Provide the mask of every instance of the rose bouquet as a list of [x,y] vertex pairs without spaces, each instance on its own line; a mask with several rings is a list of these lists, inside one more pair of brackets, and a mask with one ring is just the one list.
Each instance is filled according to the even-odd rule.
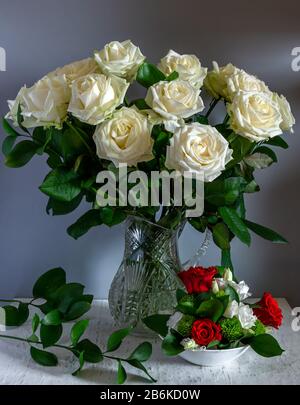
[[163,337],[162,348],[166,355],[176,355],[186,351],[198,352],[203,351],[241,348],[249,345],[259,354],[266,357],[281,355],[283,351],[273,336],[269,334],[273,328],[278,329],[282,322],[283,316],[277,302],[270,293],[264,293],[262,299],[255,303],[247,303],[247,298],[251,296],[248,285],[243,281],[237,282],[233,280],[233,275],[230,269],[222,267],[192,267],[178,274],[185,287],[185,290],[178,289],[177,294],[177,306],[174,313],[170,315],[157,314],[144,319],[145,324]]

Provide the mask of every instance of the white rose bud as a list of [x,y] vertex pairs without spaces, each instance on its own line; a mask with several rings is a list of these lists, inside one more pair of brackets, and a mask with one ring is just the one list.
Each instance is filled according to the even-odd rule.
[[231,268],[226,268],[224,274],[223,279],[227,281],[232,281],[233,279],[233,274],[231,270],[229,269]]
[[207,73],[207,68],[203,68],[198,58],[194,55],[189,55],[185,54],[181,55],[171,49],[166,56],[162,58],[159,64],[158,63],[158,68],[168,77],[172,72],[176,71],[179,75],[179,79],[188,81],[192,86],[198,89],[202,87],[204,79]]
[[193,123],[184,126],[176,130],[170,141],[170,145],[167,147],[166,164],[166,168],[177,170],[184,175],[185,172],[196,173],[200,174],[203,178],[205,182],[209,182],[218,177],[225,168],[226,164],[232,159],[232,152],[227,141],[215,128],[208,125],[203,125],[199,123]]
[[102,72],[109,75],[112,74],[124,78],[129,81],[132,81],[135,77],[138,70],[140,66],[145,60],[145,56],[141,52],[139,48],[133,44],[130,40],[127,40],[122,42],[114,41],[107,44],[105,46],[101,51],[95,51],[94,55],[95,59],[99,66]]
[[58,76],[65,75],[67,80],[70,84],[75,80],[83,76],[94,73],[100,73],[100,69],[96,61],[92,58],[85,58],[87,59],[79,60],[59,68],[48,74],[51,76]]
[[228,79],[240,70],[230,63],[225,66],[221,67],[218,66],[217,62],[213,62],[213,70],[208,72],[206,77],[204,81],[204,86],[207,90],[213,97],[217,99],[221,97],[227,99],[229,98],[228,87]]
[[282,120],[281,114],[277,104],[273,101],[271,96],[267,93],[255,92],[239,92],[234,97],[231,104],[227,103],[227,110],[230,117],[230,124],[232,129],[238,134],[252,141],[261,141],[281,134],[282,132],[281,128]]
[[116,109],[123,101],[129,85],[125,80],[118,77],[112,76],[108,77],[102,74],[97,74],[95,73],[81,77],[73,82],[72,87],[72,95],[68,110],[70,112],[81,121],[92,125],[96,125],[100,123]]
[[293,131],[293,127],[295,124],[295,119],[291,111],[291,108],[289,103],[286,98],[282,95],[280,97],[277,93],[273,93],[273,99],[278,106],[281,114],[282,120],[282,122],[280,126],[283,131],[290,131],[291,133],[295,132]]
[[170,82],[166,81],[162,81],[155,84],[149,88],[145,100],[148,105],[159,115],[167,121],[180,119],[189,117],[203,110],[204,106],[202,99],[199,95],[199,91],[192,86],[192,85],[185,81],[177,79]]
[[115,112],[111,118],[106,120],[97,127],[93,137],[97,148],[97,155],[101,158],[112,160],[117,167],[121,163],[125,163],[130,166],[135,166],[139,162],[151,160],[153,158],[152,151],[153,141],[151,137],[151,126],[147,119],[147,117],[133,108],[128,108],[124,107]]
[[253,313],[252,307],[251,309],[249,305],[246,305],[242,303],[240,303],[238,313],[238,318],[241,324],[244,329],[249,329],[253,327],[254,326],[257,319],[257,318]]
[[23,126],[29,128],[43,126],[55,126],[59,128],[66,117],[67,113],[68,104],[70,100],[70,90],[66,80],[65,76],[59,76],[55,77],[45,76],[41,79],[30,88],[22,87],[14,101],[9,100],[8,102],[10,110],[6,117],[12,120],[16,126],[18,125],[17,120],[17,115],[19,104],[21,107],[21,113],[23,117]]
[[218,283],[216,280],[213,280],[212,283],[212,291],[215,295],[216,294],[220,291]]

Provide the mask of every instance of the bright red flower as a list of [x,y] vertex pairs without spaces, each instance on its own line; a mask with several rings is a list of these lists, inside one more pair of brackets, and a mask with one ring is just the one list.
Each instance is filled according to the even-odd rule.
[[269,292],[265,292],[261,300],[258,302],[259,308],[253,308],[253,312],[257,317],[264,325],[271,326],[277,329],[282,323],[283,315],[281,310],[277,302]]
[[213,278],[218,272],[215,267],[210,267],[206,268],[202,267],[192,267],[187,270],[183,271],[178,274],[180,278],[184,284],[189,294],[206,292],[210,290],[212,286],[212,282]]
[[222,338],[221,329],[220,325],[218,325],[211,320],[207,318],[202,318],[204,319],[197,320],[193,323],[191,332],[191,336],[194,341],[199,345],[202,346],[206,346],[211,342],[215,340],[221,341]]

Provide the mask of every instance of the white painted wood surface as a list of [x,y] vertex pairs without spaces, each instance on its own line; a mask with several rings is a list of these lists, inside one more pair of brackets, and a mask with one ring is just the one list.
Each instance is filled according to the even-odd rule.
[[[130,353],[131,349],[144,340],[153,342],[154,352],[151,360],[147,362],[147,367],[152,375],[157,379],[159,384],[276,384],[300,384],[300,332],[293,332],[291,326],[292,319],[290,307],[285,299],[279,299],[279,303],[284,313],[284,324],[275,334],[282,347],[286,350],[282,356],[269,359],[263,358],[255,354],[252,350],[248,350],[241,358],[225,366],[219,367],[203,367],[192,365],[179,357],[169,358],[163,356],[160,350],[160,341],[156,339],[147,339],[134,336],[128,338],[124,343],[120,353],[125,355]],[[116,364],[109,360],[105,360],[101,363],[94,365],[87,364],[85,368],[78,377],[73,377],[70,373],[77,368],[77,362],[72,355],[57,351],[61,359],[59,367],[47,368],[39,366],[32,361],[29,354],[28,346],[22,343],[0,339],[0,384],[37,384],[54,385],[67,384],[71,385],[82,384],[114,384],[116,380]],[[96,301],[88,316],[91,320],[88,337],[99,344],[104,348],[106,339],[114,327],[106,301]],[[147,383],[141,376],[143,374],[128,365],[128,384],[143,384]],[[21,328],[23,336],[28,336],[31,324],[27,324]],[[4,332],[8,334],[20,334],[19,330]],[[68,340],[62,339],[62,343]]]

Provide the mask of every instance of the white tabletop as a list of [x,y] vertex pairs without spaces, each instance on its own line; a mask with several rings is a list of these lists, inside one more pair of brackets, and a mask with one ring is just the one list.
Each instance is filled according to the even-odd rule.
[[[250,349],[243,356],[225,366],[215,367],[202,367],[191,364],[179,357],[167,358],[160,352],[160,341],[155,338],[143,338],[132,336],[125,341],[119,354],[128,355],[133,347],[143,341],[148,340],[153,343],[153,356],[146,364],[149,371],[160,384],[277,384],[300,384],[300,332],[293,332],[291,326],[291,309],[285,299],[277,299],[284,314],[283,326],[275,334],[282,347],[286,350],[281,357],[267,359],[259,356]],[[48,385],[73,384],[114,384],[116,380],[116,364],[110,360],[106,360],[98,364],[86,364],[84,369],[78,377],[74,377],[70,374],[77,368],[77,362],[72,355],[61,351],[57,351],[61,360],[59,366],[54,368],[48,368],[37,365],[31,360],[28,347],[25,343],[5,340],[0,340],[0,384],[44,384]],[[95,301],[89,315],[91,321],[87,337],[99,344],[104,348],[107,336],[112,332],[114,327],[106,301]],[[126,366],[128,374],[127,384],[143,384],[147,383],[140,372],[130,366]],[[5,332],[9,334],[28,336],[30,329],[30,322],[17,330]]]

